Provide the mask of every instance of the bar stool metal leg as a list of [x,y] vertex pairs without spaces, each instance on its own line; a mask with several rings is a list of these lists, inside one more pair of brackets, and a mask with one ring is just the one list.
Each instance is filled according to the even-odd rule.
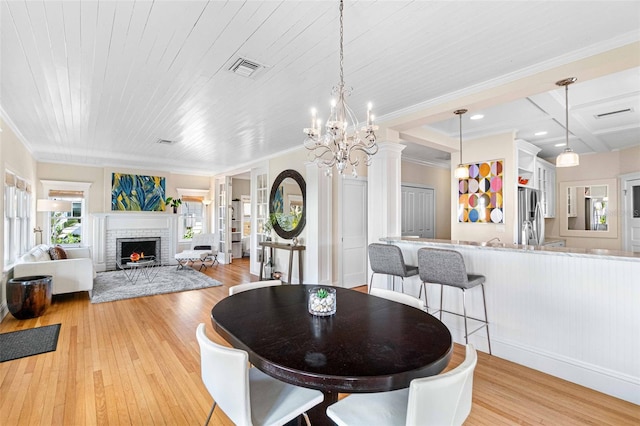
[[466,293],[464,289],[460,289],[462,290],[463,310],[464,321],[465,335],[464,333],[465,340],[465,344],[468,344],[468,329],[467,322],[466,301]]
[[487,335],[488,343],[489,354],[491,355],[492,353],[490,341],[489,330],[488,316],[487,313],[486,302],[485,295],[484,284],[481,284],[482,293],[483,299],[483,303],[485,315],[485,326]]
[[440,316],[440,321],[442,321],[443,303],[443,297],[444,285],[441,284],[441,290],[440,307],[440,312],[439,310]]
[[426,283],[423,280],[422,285],[422,286],[419,291],[419,295],[418,298],[422,298],[421,297],[423,290],[425,294],[425,304],[426,312],[429,312],[428,298],[427,297]]

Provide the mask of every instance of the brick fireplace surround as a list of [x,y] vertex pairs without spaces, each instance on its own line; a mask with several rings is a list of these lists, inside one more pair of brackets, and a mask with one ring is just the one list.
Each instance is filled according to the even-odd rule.
[[114,270],[116,262],[116,239],[121,238],[134,238],[159,237],[161,241],[161,251],[160,256],[163,265],[176,265],[175,256],[177,245],[177,221],[178,215],[167,213],[148,212],[148,213],[139,212],[133,213],[121,212],[114,213],[93,214],[93,251],[94,263],[97,271]]

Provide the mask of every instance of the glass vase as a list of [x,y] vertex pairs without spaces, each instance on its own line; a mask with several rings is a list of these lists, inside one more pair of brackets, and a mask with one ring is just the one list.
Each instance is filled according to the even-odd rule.
[[316,316],[329,316],[335,314],[337,302],[335,289],[330,287],[314,287],[309,290],[308,309],[310,313]]

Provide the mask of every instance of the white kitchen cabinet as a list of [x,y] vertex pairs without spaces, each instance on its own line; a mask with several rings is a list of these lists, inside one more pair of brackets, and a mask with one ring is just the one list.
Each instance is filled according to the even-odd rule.
[[535,174],[537,181],[536,187],[541,191],[541,198],[543,214],[545,218],[554,218],[556,210],[556,176],[555,165],[539,158],[535,158],[536,170]]
[[554,241],[549,241],[544,243],[543,246],[546,247],[565,247],[565,241],[563,240],[552,240]]

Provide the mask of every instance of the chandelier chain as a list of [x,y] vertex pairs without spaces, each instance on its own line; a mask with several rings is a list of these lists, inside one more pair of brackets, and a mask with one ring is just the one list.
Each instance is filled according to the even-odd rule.
[[343,88],[344,86],[344,52],[343,43],[344,45],[343,38],[343,0],[341,0],[340,3],[340,21],[339,19],[340,25],[340,87]]

